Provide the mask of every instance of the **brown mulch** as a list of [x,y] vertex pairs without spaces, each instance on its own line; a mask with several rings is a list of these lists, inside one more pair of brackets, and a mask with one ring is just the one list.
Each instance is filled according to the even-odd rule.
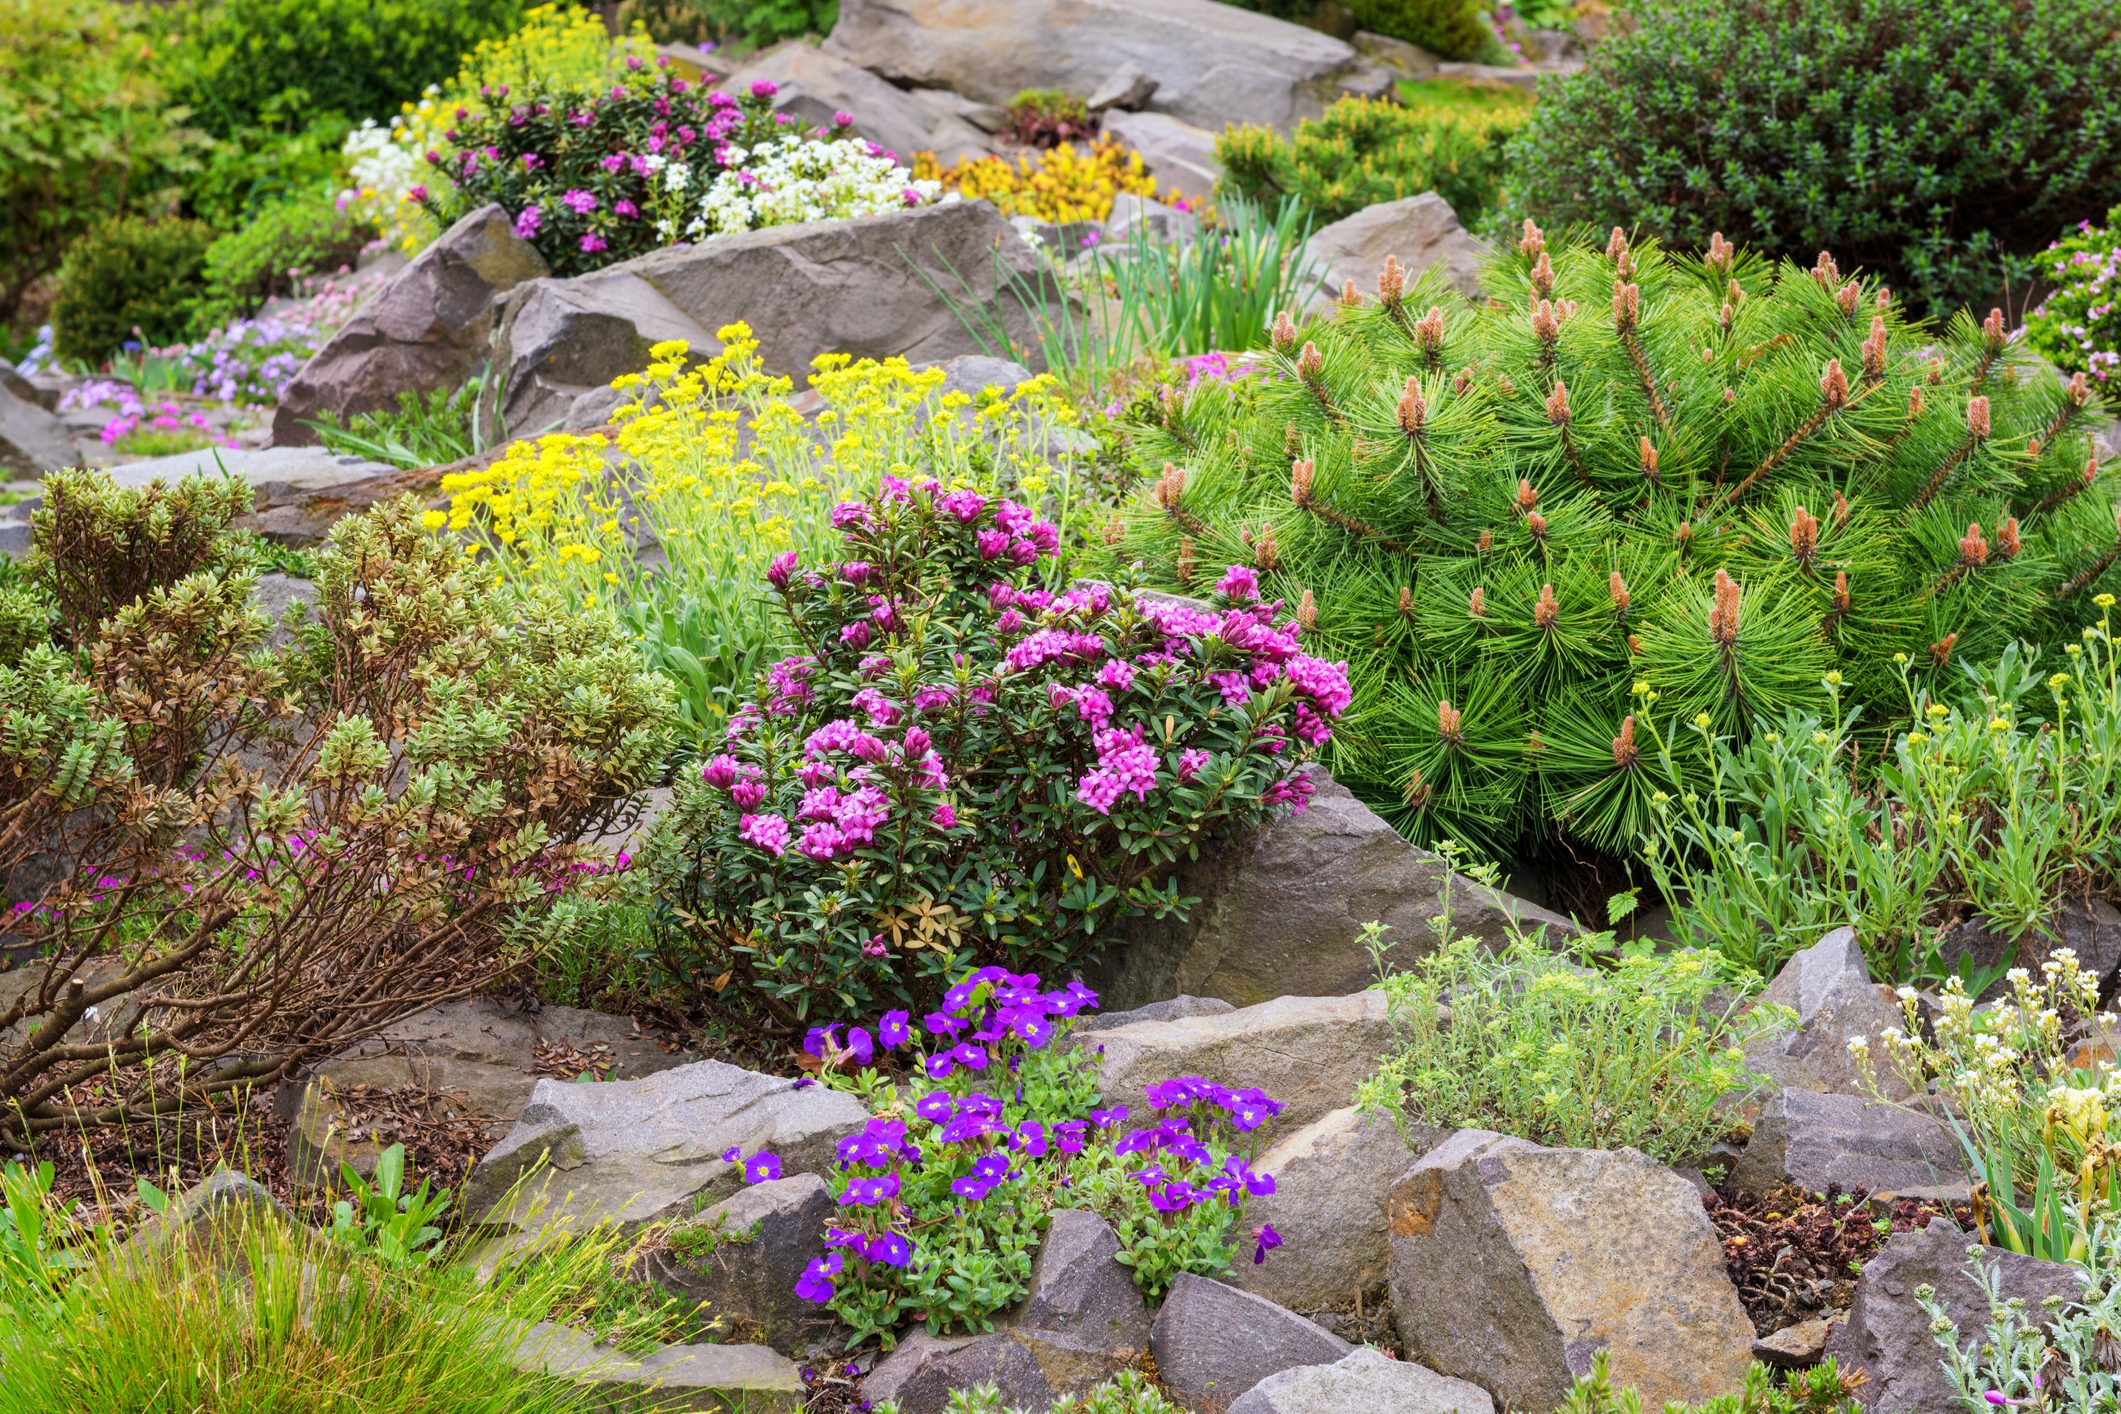
[[1864,1263],[1893,1235],[1922,1229],[1936,1216],[1946,1216],[1970,1230],[1972,1213],[1967,1205],[1884,1197],[1873,1199],[1865,1190],[1831,1187],[1821,1195],[1787,1185],[1758,1195],[1724,1186],[1705,1196],[1703,1202],[1722,1243],[1726,1267],[1759,1337],[1848,1307],[1853,1300],[1856,1279]]

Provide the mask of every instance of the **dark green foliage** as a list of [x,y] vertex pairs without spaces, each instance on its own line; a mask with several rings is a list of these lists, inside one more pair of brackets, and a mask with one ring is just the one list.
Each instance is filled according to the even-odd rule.
[[198,318],[201,325],[218,325],[230,319],[250,316],[270,297],[292,293],[299,275],[335,270],[352,262],[375,233],[373,227],[336,209],[332,202],[320,197],[304,200],[284,200],[268,206],[239,229],[219,238],[206,250],[204,263],[205,297]]
[[521,24],[525,0],[202,0],[177,20],[175,52],[170,64],[174,93],[216,137],[234,139],[258,130],[280,133],[335,127],[341,132],[365,117],[386,118],[427,86],[452,76],[461,57],[481,40],[506,35]]
[[1636,713],[1744,740],[1794,707],[1822,703],[1825,674],[1842,673],[1844,698],[1880,729],[1906,707],[1897,653],[1924,683],[1959,660],[1991,657],[2013,638],[2070,635],[2121,557],[2111,480],[2091,474],[2089,433],[2101,409],[2082,381],[2067,387],[2006,340],[2001,315],[1930,329],[1875,285],[1820,265],[1773,267],[1721,244],[1704,260],[1627,246],[1548,248],[1535,229],[1488,271],[1489,303],[1472,307],[1437,280],[1360,304],[1304,331],[1280,324],[1267,376],[1203,385],[1139,430],[1134,453],[1144,474],[1171,467],[1134,514],[1119,553],[1165,584],[1197,592],[1229,558],[1245,558],[1315,626],[1314,650],[1349,657],[1356,691],[1355,719],[1336,736],[1334,767],[1419,836],[1507,847],[1548,826],[1611,846],[1633,838],[1655,793],[1697,783],[1707,755],[1704,732],[1683,731],[1672,781],[1637,733]]
[[662,42],[692,42],[713,41],[720,44],[762,45],[803,35],[829,33],[837,20],[838,0],[629,0],[620,13],[624,22],[640,21],[655,39]]
[[1506,62],[1507,56],[1493,32],[1483,23],[1477,0],[1348,0],[1358,27],[1415,44],[1446,59]]
[[155,347],[179,341],[189,333],[213,231],[201,222],[122,217],[83,237],[70,248],[58,272],[53,317],[55,348],[60,357],[97,364],[133,341]]
[[1587,70],[1551,84],[1512,149],[1514,199],[1523,212],[1551,222],[1623,223],[1676,243],[1703,244],[1717,230],[1777,255],[1808,260],[1822,247],[1872,274],[1931,314],[1991,302],[2065,224],[2103,212],[2121,196],[2121,8],[2106,0],[1750,0],[1730,5],[1650,0],[1593,53]]
[[26,583],[19,561],[0,555],[0,662],[17,662],[32,647],[50,642],[51,604],[35,587]]
[[1505,174],[1505,144],[1532,105],[1529,95],[1463,86],[1415,106],[1351,96],[1337,102],[1318,118],[1300,121],[1292,137],[1262,126],[1231,126],[1217,139],[1217,154],[1225,169],[1217,189],[1269,206],[1285,195],[1295,195],[1323,225],[1376,204],[1433,190],[1441,194],[1465,223],[1474,225],[1499,197]]

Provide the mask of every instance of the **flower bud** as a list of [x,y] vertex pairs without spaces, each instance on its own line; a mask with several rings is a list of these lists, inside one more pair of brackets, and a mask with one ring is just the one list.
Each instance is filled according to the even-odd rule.
[[1555,282],[1555,273],[1549,255],[1543,250],[1532,268],[1530,280],[1533,288],[1540,296],[1551,296]]
[[1972,438],[1978,441],[1988,439],[1991,429],[1990,401],[1985,395],[1976,395],[1969,400],[1967,412],[1967,423],[1969,432]]
[[1723,235],[1720,231],[1712,232],[1704,262],[1710,269],[1719,273],[1727,273],[1735,260],[1735,247]]
[[1398,305],[1403,296],[1405,281],[1405,272],[1395,257],[1388,254],[1378,278],[1378,292],[1381,302],[1389,307]]
[[1426,420],[1427,406],[1417,377],[1410,375],[1406,379],[1403,391],[1397,406],[1397,418],[1403,433],[1411,439],[1422,435]]
[[1441,699],[1438,703],[1437,713],[1438,723],[1438,733],[1441,739],[1454,745],[1462,742],[1462,713],[1453,707],[1448,699]]
[[1617,615],[1623,617],[1627,614],[1631,601],[1631,594],[1619,570],[1613,570],[1609,576],[1609,593]]
[[1646,435],[1639,438],[1639,458],[1642,474],[1646,480],[1654,484],[1659,481],[1659,453]]
[[1862,362],[1863,376],[1866,380],[1875,381],[1884,376],[1887,341],[1887,328],[1882,316],[1874,316],[1868,336],[1862,346]]
[[1535,626],[1543,631],[1552,631],[1558,622],[1558,604],[1552,583],[1546,583],[1542,587],[1538,598],[1534,606],[1533,615]]
[[1535,509],[1538,503],[1537,493],[1529,479],[1521,478],[1514,500],[1515,507],[1520,515],[1524,514]]
[[1484,588],[1476,587],[1469,596],[1469,614],[1475,618],[1484,618],[1486,614]]
[[1527,259],[1533,259],[1545,252],[1545,246],[1543,232],[1532,219],[1527,218],[1523,221],[1522,236],[1517,246],[1520,253]]
[[1960,566],[1971,569],[1985,565],[1989,557],[1989,546],[1977,522],[1968,524],[1966,533],[1959,542]]
[[1820,383],[1823,398],[1829,409],[1839,409],[1846,404],[1849,394],[1849,384],[1837,359],[1830,359]]
[[1861,288],[1856,281],[1850,280],[1836,292],[1836,302],[1843,315],[1853,318],[1860,303]]
[[1270,522],[1262,522],[1260,533],[1254,548],[1254,560],[1259,569],[1271,573],[1278,567],[1278,548],[1275,541],[1273,528]]
[[1323,364],[1323,357],[1314,342],[1306,341],[1297,359],[1297,371],[1300,377],[1308,382],[1316,380],[1322,372]]
[[1301,509],[1311,504],[1314,475],[1314,464],[1310,459],[1297,460],[1291,467],[1291,499]]
[[1296,327],[1288,312],[1284,310],[1278,311],[1270,327],[1270,344],[1275,352],[1285,355],[1295,348],[1297,333]]
[[1558,380],[1546,401],[1546,413],[1550,424],[1558,427],[1563,426],[1569,421],[1570,415],[1567,390],[1564,383]]
[[1640,291],[1638,285],[1616,279],[1613,298],[1613,315],[1616,332],[1624,335],[1632,330],[1639,324],[1640,310]]
[[1307,631],[1315,628],[1318,620],[1318,612],[1313,592],[1307,587],[1301,593],[1296,612],[1296,619],[1301,628]]
[[1736,644],[1740,631],[1740,593],[1738,587],[1725,570],[1719,568],[1716,573],[1709,623],[1710,636],[1719,647],[1728,650]]
[[1793,556],[1800,564],[1809,565],[1816,554],[1819,530],[1819,524],[1806,507],[1798,506],[1789,525],[1789,538]]
[[1628,769],[1636,765],[1639,758],[1639,751],[1635,743],[1635,718],[1632,714],[1624,718],[1619,735],[1612,740],[1613,759],[1617,768]]

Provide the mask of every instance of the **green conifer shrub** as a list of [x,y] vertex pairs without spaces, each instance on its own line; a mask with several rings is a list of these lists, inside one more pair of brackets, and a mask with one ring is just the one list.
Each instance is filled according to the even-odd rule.
[[[2085,604],[2121,562],[2112,478],[2097,473],[2088,438],[2103,409],[2082,377],[2065,384],[2018,349],[1998,313],[1934,330],[1873,281],[1840,274],[1831,258],[1773,266],[1715,236],[1705,256],[1673,256],[1652,245],[1549,243],[1532,224],[1486,273],[1488,302],[1472,306],[1433,274],[1412,287],[1390,261],[1378,289],[1302,329],[1278,317],[1263,371],[1169,398],[1132,436],[1132,454],[1154,485],[1113,529],[1118,554],[1171,588],[1198,593],[1233,559],[1257,566],[1265,588],[1292,603],[1321,652],[1350,660],[1357,704],[1333,746],[1334,770],[1397,816],[1409,834],[1507,849],[1547,821],[1576,838],[1615,847],[1634,836],[1656,791],[1679,791],[1711,761],[1710,739],[1769,730],[1791,706],[1822,702],[1827,674],[1880,730],[1907,701],[1897,654],[1921,680],[2025,638],[2075,632]],[[1681,740],[1668,772],[1643,735],[1645,713]]]

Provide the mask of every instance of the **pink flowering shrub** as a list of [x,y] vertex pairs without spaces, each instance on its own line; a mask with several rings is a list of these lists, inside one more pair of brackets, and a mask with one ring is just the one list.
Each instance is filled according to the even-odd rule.
[[2034,260],[2040,276],[2053,287],[2041,304],[2026,315],[2025,330],[2028,345],[2067,372],[2084,372],[2101,385],[2110,386],[2121,368],[2121,206],[2109,212],[2103,227],[2084,220]]
[[[1034,1254],[1056,1208],[1084,1208],[1105,1217],[1120,1239],[1120,1259],[1148,1298],[1158,1298],[1180,1271],[1220,1275],[1234,1258],[1260,1261],[1282,1240],[1269,1225],[1244,1234],[1240,1217],[1249,1198],[1274,1192],[1274,1179],[1250,1166],[1259,1130],[1283,1108],[1264,1092],[1185,1077],[1147,1085],[1140,1104],[1101,1107],[1093,1050],[1060,1045],[1077,1016],[1096,1007],[1097,997],[1079,982],[1043,991],[1039,977],[990,966],[974,971],[948,989],[937,1009],[916,1021],[907,1010],[888,1010],[872,1026],[814,1028],[805,1047],[837,1082],[878,1099],[876,1118],[838,1145],[837,1210],[822,1233],[824,1249],[796,1284],[799,1295],[826,1306],[853,1331],[849,1348],[875,1338],[890,1346],[903,1326],[920,1319],[931,1333],[990,1329],[993,1316],[1025,1296]],[[776,1155],[724,1153],[755,1183],[781,1175]],[[870,1068],[892,1052],[916,1077],[902,1098]]]
[[1304,806],[1311,791],[1308,762],[1350,700],[1345,667],[1304,654],[1297,625],[1259,597],[1250,570],[1232,567],[1211,606],[1136,596],[1098,584],[1054,592],[1033,579],[1056,551],[1056,529],[1013,501],[888,478],[874,500],[843,503],[832,514],[845,542],[839,562],[798,568],[792,553],[775,561],[767,577],[805,651],[776,665],[732,721],[726,743],[686,780],[654,847],[657,893],[680,923],[667,960],[679,973],[740,978],[783,1029],[897,1004],[922,1005],[969,969],[989,962],[1063,975],[1101,945],[1122,916],[1183,914],[1172,868],[1206,837]]

